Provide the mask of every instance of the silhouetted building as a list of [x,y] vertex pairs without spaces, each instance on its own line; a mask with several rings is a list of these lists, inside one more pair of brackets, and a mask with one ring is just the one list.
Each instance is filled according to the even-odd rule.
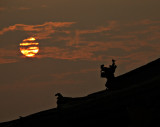
[[102,78],[106,78],[107,80],[106,84],[105,85],[109,90],[111,87],[111,85],[113,81],[115,78],[114,74],[117,67],[116,63],[115,65],[115,60],[112,59],[112,65],[109,65],[109,67],[104,67],[104,65],[101,65],[101,76]]
[[68,103],[76,99],[75,97],[75,99],[71,97],[64,97],[61,93],[58,93],[54,95],[57,96],[57,107],[58,109],[62,108],[64,104]]

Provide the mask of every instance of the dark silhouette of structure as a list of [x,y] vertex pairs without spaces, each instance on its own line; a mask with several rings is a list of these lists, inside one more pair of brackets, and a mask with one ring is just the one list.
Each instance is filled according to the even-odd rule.
[[78,102],[79,102],[83,101],[84,97],[73,97],[75,98],[71,97],[64,97],[61,93],[58,93],[54,95],[57,96],[57,109],[59,109],[63,108],[66,104],[70,105],[75,104]]
[[109,90],[111,88],[111,84],[112,84],[115,78],[114,74],[117,67],[116,63],[115,65],[115,61],[116,60],[112,59],[112,65],[109,65],[109,67],[104,67],[104,63],[102,66],[101,64],[101,77],[103,78],[107,78],[107,81],[105,85]]
[[65,104],[74,100],[74,98],[70,97],[64,97],[61,93],[58,93],[54,95],[57,96],[57,108],[59,109]]
[[[114,85],[114,89],[112,86],[112,92],[108,92],[105,90],[96,92],[83,97],[77,98],[64,97],[59,93],[56,94],[59,103],[64,102],[68,102],[61,105],[61,110],[54,108],[36,113],[26,116],[21,119],[21,118],[6,122],[0,123],[0,127],[36,127],[65,126],[74,127],[91,126],[96,126],[100,127],[105,125],[108,127],[120,127],[118,126],[127,127],[160,127],[160,121],[159,123],[160,113],[160,102],[159,104],[160,96],[160,66],[159,68],[160,62],[160,58],[158,59],[138,68],[124,74],[116,77],[114,83],[111,84]],[[71,101],[65,101],[69,99]]]
[[54,95],[57,96],[57,108],[60,108],[61,106],[64,102],[64,98],[61,93],[58,93]]

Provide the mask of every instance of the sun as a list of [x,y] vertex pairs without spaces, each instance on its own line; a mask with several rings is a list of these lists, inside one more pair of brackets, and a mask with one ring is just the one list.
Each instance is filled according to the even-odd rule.
[[35,56],[39,51],[39,44],[40,43],[36,42],[36,38],[32,37],[30,37],[28,38],[23,40],[21,44],[20,42],[20,51],[24,56],[29,57],[35,57]]

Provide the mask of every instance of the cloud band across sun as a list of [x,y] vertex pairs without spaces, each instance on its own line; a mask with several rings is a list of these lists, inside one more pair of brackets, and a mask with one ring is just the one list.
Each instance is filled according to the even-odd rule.
[[28,37],[30,38],[24,39],[22,43],[20,43],[20,50],[23,55],[27,57],[34,57],[39,51],[39,44],[40,43],[36,42],[36,38],[32,37]]
[[[33,25],[17,24],[4,28],[0,31],[0,35],[3,36],[6,32],[13,31],[11,32],[20,31],[25,32],[33,35],[40,43],[32,43],[32,41],[35,41],[33,37],[27,40],[25,38],[20,45],[21,47],[30,46],[35,47],[28,50],[38,51],[39,50],[34,48],[39,45],[42,45],[40,54],[36,57],[41,58],[46,58],[70,60],[78,60],[101,61],[107,61],[112,58],[120,59],[118,61],[125,61],[127,58],[131,60],[149,59],[149,57],[158,55],[160,46],[159,44],[160,34],[159,30],[160,26],[160,21],[142,20],[143,21],[132,22],[128,22],[108,21],[105,25],[101,25],[91,28],[93,29],[77,28],[74,26],[75,22],[46,22],[42,24],[37,25]],[[133,58],[128,56],[135,56]],[[135,54],[139,54],[138,56]]]

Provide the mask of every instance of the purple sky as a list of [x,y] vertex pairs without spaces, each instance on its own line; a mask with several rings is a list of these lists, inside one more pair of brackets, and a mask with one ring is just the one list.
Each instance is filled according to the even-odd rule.
[[[116,71],[116,76],[120,75],[136,68],[160,57],[160,7],[160,0],[133,0],[135,1],[127,0],[53,0],[0,0],[0,78],[1,76],[0,83],[0,122],[15,119],[20,116],[24,116],[47,109],[56,107],[56,100],[55,93],[60,92],[65,96],[73,96],[71,97],[83,96],[101,90],[105,89],[105,79],[100,79],[100,65],[104,63],[107,67],[111,62],[111,58],[116,59],[118,67]],[[35,37],[39,43],[40,47],[40,51],[35,58],[26,58],[20,53],[19,44],[28,37]]]

